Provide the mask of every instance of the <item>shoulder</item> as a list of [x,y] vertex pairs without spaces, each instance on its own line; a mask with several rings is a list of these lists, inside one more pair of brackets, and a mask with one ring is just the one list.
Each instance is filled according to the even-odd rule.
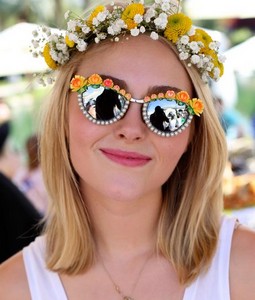
[[239,299],[243,299],[250,300],[254,299],[255,291],[255,284],[254,286],[255,278],[255,231],[252,230],[241,225],[234,231],[231,250],[230,265],[230,280],[231,298],[232,300]]
[[30,294],[24,265],[22,252],[20,252],[9,259],[5,262],[1,264],[0,269],[0,283],[1,281],[0,290],[0,299],[11,300],[19,299],[24,300],[30,299]]

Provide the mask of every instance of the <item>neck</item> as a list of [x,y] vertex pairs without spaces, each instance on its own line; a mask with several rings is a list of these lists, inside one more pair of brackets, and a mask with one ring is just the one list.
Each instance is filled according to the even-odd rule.
[[158,221],[161,208],[161,192],[157,191],[156,193],[148,195],[142,199],[138,199],[130,201],[121,201],[91,197],[88,197],[88,194],[86,190],[86,203],[91,217],[96,244],[99,252],[109,257],[114,257],[126,255],[129,256],[143,254],[152,251],[155,247]]

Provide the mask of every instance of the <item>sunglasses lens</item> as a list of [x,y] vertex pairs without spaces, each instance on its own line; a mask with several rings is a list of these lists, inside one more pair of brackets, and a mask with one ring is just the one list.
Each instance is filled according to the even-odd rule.
[[108,89],[102,86],[88,86],[86,90],[81,94],[79,96],[79,100],[80,106],[84,114],[92,121],[98,124],[109,124],[115,122],[123,117],[128,107],[129,103],[124,96],[111,89]]
[[184,103],[179,101],[166,99],[156,99],[145,104],[143,110],[143,117],[146,123],[151,130],[161,135],[166,136],[173,136],[179,133],[185,129],[190,123],[192,119],[192,115],[189,114],[188,110],[188,106]]

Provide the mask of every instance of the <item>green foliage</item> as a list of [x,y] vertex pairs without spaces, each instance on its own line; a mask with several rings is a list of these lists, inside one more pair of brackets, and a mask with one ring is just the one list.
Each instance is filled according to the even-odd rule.
[[232,32],[229,34],[229,38],[231,41],[231,43],[233,46],[241,43],[253,36],[253,35],[252,31],[248,28],[244,27],[237,29]]
[[27,138],[31,135],[37,132],[39,127],[39,115],[42,103],[47,96],[49,89],[35,84],[35,87],[30,86],[30,82],[23,79],[19,82],[13,83],[7,82],[1,83],[1,90],[3,89],[11,91],[18,91],[9,94],[3,99],[7,102],[11,109],[12,119],[11,118],[12,124],[11,139],[14,147],[21,152],[23,151]]
[[237,110],[239,111],[246,116],[250,118],[251,116],[255,114],[255,72],[253,75],[248,78],[238,78],[237,83],[238,81],[238,101],[236,105]]

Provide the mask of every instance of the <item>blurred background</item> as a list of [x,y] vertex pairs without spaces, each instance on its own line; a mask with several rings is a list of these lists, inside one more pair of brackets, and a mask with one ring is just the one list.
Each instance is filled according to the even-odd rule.
[[[216,0],[212,1],[196,0],[183,0],[183,11],[191,17],[196,25],[210,30],[212,37],[221,42],[221,49],[227,58],[225,66],[225,73],[219,82],[211,86],[219,116],[226,134],[229,150],[229,161],[224,180],[225,212],[229,214],[235,214],[246,223],[255,227],[255,142],[255,39],[255,2],[248,0]],[[8,141],[5,151],[14,155],[10,159],[13,164],[14,171],[8,175],[15,183],[20,184],[22,176],[28,165],[29,155],[26,146],[30,137],[37,134],[40,107],[50,92],[50,87],[42,87],[35,81],[34,74],[42,72],[46,67],[42,59],[34,59],[28,50],[32,37],[32,32],[37,26],[42,24],[52,27],[65,29],[64,14],[69,9],[81,15],[84,10],[92,5],[96,5],[97,0],[46,0],[42,1],[34,0],[0,0],[0,124],[4,124],[7,120],[11,120],[11,126]],[[17,163],[13,163],[17,159]]]

